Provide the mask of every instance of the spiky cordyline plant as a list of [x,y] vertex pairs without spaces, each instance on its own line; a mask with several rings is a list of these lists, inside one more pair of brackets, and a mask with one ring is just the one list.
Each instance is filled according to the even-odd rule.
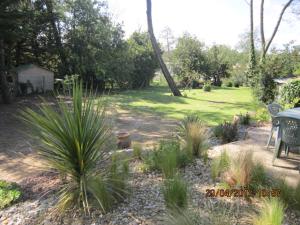
[[85,213],[88,214],[92,203],[98,203],[101,209],[105,211],[110,207],[112,202],[123,194],[123,190],[119,190],[113,186],[109,179],[117,176],[104,176],[101,170],[96,171],[96,166],[102,160],[107,148],[106,148],[111,136],[111,130],[107,122],[105,114],[105,107],[99,102],[95,104],[94,95],[83,96],[82,84],[74,83],[72,99],[72,104],[68,104],[62,100],[58,101],[58,109],[56,109],[45,102],[38,108],[40,112],[36,112],[30,109],[26,109],[22,114],[22,118],[33,128],[33,135],[41,140],[42,144],[38,151],[46,162],[48,167],[57,171],[66,178],[62,188],[59,192],[59,196],[58,203],[56,208],[58,212],[76,206],[83,207]]

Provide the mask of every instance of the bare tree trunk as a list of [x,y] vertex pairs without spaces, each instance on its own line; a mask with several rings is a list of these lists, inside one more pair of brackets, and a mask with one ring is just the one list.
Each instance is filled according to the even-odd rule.
[[12,98],[8,84],[6,77],[5,64],[5,60],[4,43],[3,39],[0,39],[0,79],[1,91],[3,102],[6,104],[8,104],[12,102]]
[[249,7],[250,5],[250,47],[249,64],[249,68],[252,75],[253,75],[256,65],[256,57],[254,41],[254,27],[253,10],[253,0],[250,0]]
[[264,60],[266,52],[265,54],[265,51],[266,45],[264,31],[264,0],[261,0],[260,11],[260,23],[261,39],[261,46],[262,50],[261,55],[262,53],[261,57],[261,60]]
[[174,96],[182,96],[181,93],[177,87],[165,64],[162,58],[161,53],[154,34],[152,20],[152,9],[151,0],[146,0],[147,4],[147,14],[148,30],[152,45],[155,53],[158,59],[161,69],[168,84]]
[[275,37],[280,25],[284,14],[286,10],[291,4],[294,0],[289,0],[284,6],[281,11],[280,15],[278,19],[275,27],[271,36],[271,37],[267,43],[267,44],[265,43],[264,34],[264,28],[263,30],[264,24],[264,14],[263,10],[264,0],[261,0],[261,13],[260,17],[261,23],[261,36],[264,38],[260,41],[262,41],[262,53],[260,61],[263,62],[265,59],[267,53],[274,38]]

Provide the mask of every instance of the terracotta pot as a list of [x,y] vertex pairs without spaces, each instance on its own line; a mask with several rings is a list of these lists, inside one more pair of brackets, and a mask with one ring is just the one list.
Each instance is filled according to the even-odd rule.
[[117,144],[119,149],[123,149],[128,148],[131,146],[131,142],[130,135],[128,132],[118,132],[116,135],[118,140]]

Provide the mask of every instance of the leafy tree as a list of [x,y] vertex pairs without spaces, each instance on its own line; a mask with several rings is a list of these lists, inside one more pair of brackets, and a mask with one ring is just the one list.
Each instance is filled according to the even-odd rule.
[[155,70],[158,69],[158,62],[154,52],[151,45],[151,42],[147,33],[142,33],[136,32],[131,35],[128,41],[130,54],[132,58],[134,66],[134,69],[130,80],[132,88],[140,88],[149,86],[151,81],[155,74]]
[[190,82],[194,79],[199,79],[203,74],[205,79],[209,78],[205,76],[209,70],[208,60],[205,52],[205,48],[204,43],[202,43],[196,38],[187,33],[185,33],[182,37],[178,38],[176,47],[172,54],[172,64],[175,74],[182,80],[186,80]]

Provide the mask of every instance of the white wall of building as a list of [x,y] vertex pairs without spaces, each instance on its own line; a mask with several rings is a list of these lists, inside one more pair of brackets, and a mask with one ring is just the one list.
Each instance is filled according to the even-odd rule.
[[52,91],[54,88],[54,73],[45,69],[39,67],[34,65],[32,65],[32,66],[28,68],[20,69],[18,72],[18,82],[21,83],[27,83],[28,80],[33,86],[35,92],[38,90],[40,92],[44,90],[45,91]]

